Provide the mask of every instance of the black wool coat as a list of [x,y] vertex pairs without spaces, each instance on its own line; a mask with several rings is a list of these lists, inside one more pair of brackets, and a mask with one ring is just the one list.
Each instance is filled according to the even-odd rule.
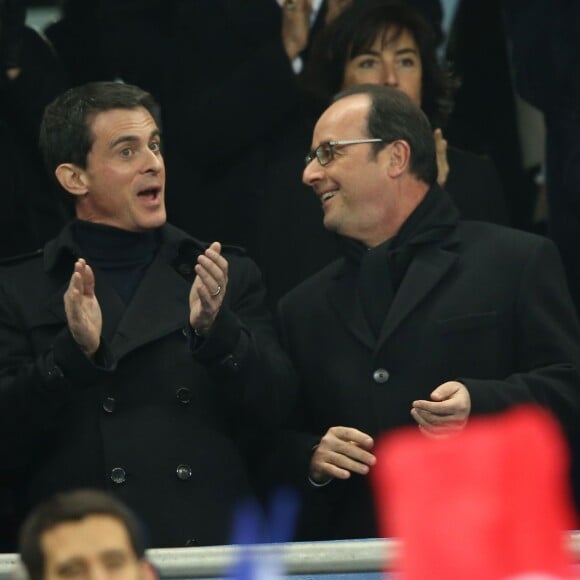
[[228,543],[233,509],[239,500],[253,493],[248,462],[261,431],[280,422],[293,397],[289,360],[279,348],[264,302],[264,292],[256,265],[240,252],[223,248],[229,264],[229,277],[224,302],[209,336],[199,344],[190,334],[188,297],[194,275],[195,257],[206,246],[168,224],[160,229],[161,246],[130,302],[126,307],[101,273],[96,271],[96,292],[103,314],[101,365],[90,363],[74,342],[66,324],[63,299],[78,251],[67,228],[40,253],[0,269],[0,481],[12,488],[19,516],[54,492],[83,486],[111,491],[129,505],[143,521],[152,547]]
[[[296,422],[300,427],[286,436],[287,477],[305,483],[312,449],[331,426],[352,426],[375,437],[400,426],[415,425],[410,413],[413,400],[428,399],[431,392],[445,381],[457,380],[465,384],[471,396],[472,415],[498,412],[521,403],[542,404],[553,411],[567,430],[580,423],[580,330],[564,277],[561,262],[553,243],[545,238],[487,223],[460,221],[442,240],[420,246],[405,273],[377,339],[367,324],[357,292],[358,267],[345,259],[338,259],[287,294],[279,304],[279,320],[282,339],[302,381]],[[322,489],[307,488],[303,539],[331,539],[377,536],[368,477],[354,475],[347,481],[334,481]]]

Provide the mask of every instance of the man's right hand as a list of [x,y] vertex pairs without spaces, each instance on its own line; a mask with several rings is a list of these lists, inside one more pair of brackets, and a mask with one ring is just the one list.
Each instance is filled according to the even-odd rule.
[[376,457],[369,451],[373,448],[374,442],[370,436],[354,428],[337,426],[330,428],[323,437],[313,453],[310,464],[310,479],[316,483],[323,483],[333,478],[348,479],[352,473],[364,475],[368,474],[370,467],[376,464]]
[[284,47],[291,63],[307,46],[310,33],[310,24],[309,20],[311,11],[311,0],[292,0],[286,1],[282,4],[282,39]]
[[74,339],[88,358],[92,358],[99,347],[102,328],[102,316],[100,307],[94,291],[95,282],[94,273],[83,258],[77,260],[68,288],[64,295],[64,303],[66,316],[69,329]]

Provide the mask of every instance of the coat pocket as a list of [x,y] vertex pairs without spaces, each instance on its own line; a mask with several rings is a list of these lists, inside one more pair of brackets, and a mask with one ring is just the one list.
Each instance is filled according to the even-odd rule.
[[443,319],[438,321],[439,332],[445,334],[475,330],[496,327],[498,323],[498,315],[496,311],[487,312],[464,315]]

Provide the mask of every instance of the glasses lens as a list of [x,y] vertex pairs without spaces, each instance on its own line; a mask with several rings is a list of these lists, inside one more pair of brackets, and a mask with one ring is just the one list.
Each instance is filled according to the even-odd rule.
[[311,152],[307,154],[304,159],[305,166],[308,166],[312,161],[314,157],[314,152]]
[[327,165],[331,161],[333,157],[332,148],[329,143],[323,143],[317,148],[316,153],[318,159],[321,165]]

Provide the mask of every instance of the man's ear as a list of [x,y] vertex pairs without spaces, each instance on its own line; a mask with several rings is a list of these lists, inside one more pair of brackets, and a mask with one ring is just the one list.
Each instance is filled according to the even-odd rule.
[[389,165],[388,169],[390,177],[396,178],[407,171],[410,165],[411,153],[409,145],[405,140],[397,140],[389,145],[390,152]]
[[72,195],[79,196],[85,195],[88,191],[88,184],[85,171],[74,164],[70,163],[63,163],[58,166],[55,171],[55,175],[61,186]]

